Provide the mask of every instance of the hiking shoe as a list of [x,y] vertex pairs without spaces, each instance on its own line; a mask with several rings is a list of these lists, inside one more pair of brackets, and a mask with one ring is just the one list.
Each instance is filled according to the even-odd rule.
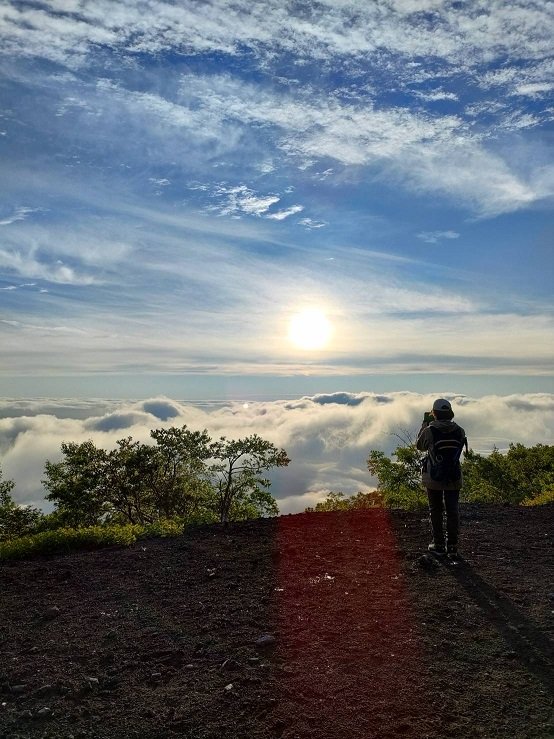
[[446,554],[446,549],[444,545],[434,544],[436,543],[432,543],[428,545],[428,551],[433,554],[442,555]]

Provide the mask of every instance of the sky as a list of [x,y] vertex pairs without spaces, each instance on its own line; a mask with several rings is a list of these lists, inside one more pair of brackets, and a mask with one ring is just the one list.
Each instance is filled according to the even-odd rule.
[[392,453],[401,432],[416,433],[423,413],[439,395],[449,397],[474,449],[484,453],[511,443],[554,443],[553,194],[554,4],[541,0],[445,2],[441,0],[201,1],[40,0],[2,3],[0,16],[0,460],[4,478],[16,480],[15,500],[47,507],[41,483],[46,459],[60,459],[60,442],[89,440],[107,449],[126,435],[147,442],[151,428],[183,425],[234,438],[256,432],[289,452],[291,466],[271,473],[272,489],[283,513],[300,511],[332,490],[352,493],[376,486],[365,465],[370,447]]
[[545,1],[338,0],[315,2],[223,0],[195,2],[72,0],[4,2],[0,10],[0,343],[0,396],[214,399],[272,399],[337,392],[450,391],[473,395],[551,392],[554,354],[552,301],[554,160],[552,138],[554,71],[552,36],[554,5]]

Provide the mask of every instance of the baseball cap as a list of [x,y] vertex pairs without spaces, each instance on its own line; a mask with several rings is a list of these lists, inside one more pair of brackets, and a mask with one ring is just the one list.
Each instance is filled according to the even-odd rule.
[[451,411],[452,409],[451,405],[449,401],[441,398],[434,401],[432,411]]

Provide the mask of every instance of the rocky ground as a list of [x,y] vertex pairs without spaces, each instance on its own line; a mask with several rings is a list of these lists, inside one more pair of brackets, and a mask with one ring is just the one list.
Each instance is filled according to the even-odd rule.
[[147,739],[186,737],[193,739],[307,738],[324,739],[487,737],[514,739],[554,737],[554,507],[465,507],[463,511],[463,560],[455,564],[422,555],[428,542],[428,522],[423,513],[372,511],[296,515],[232,525],[226,530],[216,526],[193,529],[177,539],[143,541],[127,549],[112,549],[0,564],[0,737],[25,737]]

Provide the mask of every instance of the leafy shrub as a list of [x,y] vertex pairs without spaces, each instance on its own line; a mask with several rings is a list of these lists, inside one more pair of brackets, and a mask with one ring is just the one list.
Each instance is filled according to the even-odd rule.
[[161,519],[152,524],[146,525],[133,524],[119,525],[93,526],[80,528],[59,528],[34,534],[11,539],[0,542],[0,559],[15,559],[44,554],[62,554],[89,548],[99,548],[116,545],[127,546],[134,543],[140,538],[177,536],[183,534],[183,521]]
[[310,507],[305,509],[306,512],[323,512],[343,510],[359,510],[383,506],[383,496],[377,491],[371,491],[367,493],[358,492],[354,495],[347,497],[343,492],[330,492],[324,500],[317,503],[314,509]]
[[137,538],[161,537],[162,538],[181,535],[184,529],[184,521],[181,519],[160,519],[150,524],[140,527],[142,529]]
[[547,488],[534,497],[526,499],[522,501],[521,505],[526,506],[533,506],[550,504],[554,504],[554,485]]

